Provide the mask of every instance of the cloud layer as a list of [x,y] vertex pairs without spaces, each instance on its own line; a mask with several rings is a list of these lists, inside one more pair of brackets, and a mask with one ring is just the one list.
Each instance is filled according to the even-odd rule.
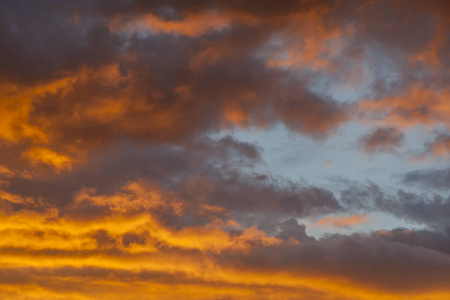
[[[0,5],[0,188],[0,299],[15,299],[336,299],[448,299],[450,295],[450,223],[449,170],[445,167],[450,151],[449,125],[450,7],[446,1],[134,1],[3,1]],[[281,176],[269,168],[266,147],[238,138],[236,133],[271,132],[275,127],[312,141],[318,149],[331,139],[338,140],[330,153],[357,151],[367,162],[378,157],[394,157],[404,164],[431,161],[440,166],[386,174],[387,185],[370,180],[345,179],[348,170],[342,168],[340,177],[314,183],[312,174],[317,171],[304,160],[302,180]],[[394,218],[397,226],[376,227],[378,215]],[[284,146],[275,139],[270,142],[281,150]],[[317,236],[313,230],[322,230],[328,233]],[[361,129],[359,137],[351,126]],[[353,168],[362,163],[355,158]]]

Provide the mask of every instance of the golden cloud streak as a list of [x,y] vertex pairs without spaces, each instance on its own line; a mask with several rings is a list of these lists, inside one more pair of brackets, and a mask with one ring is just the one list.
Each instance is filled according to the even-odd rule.
[[[75,205],[112,206],[111,212],[102,216],[96,215],[86,219],[78,219],[74,216],[63,215],[61,211],[54,209],[47,209],[41,212],[24,210],[0,215],[0,270],[15,270],[20,278],[20,270],[32,270],[40,279],[31,284],[26,281],[12,285],[0,285],[0,296],[20,299],[19,295],[26,295],[25,299],[37,299],[44,296],[48,299],[91,299],[103,296],[113,299],[123,299],[125,293],[132,299],[145,294],[151,299],[157,299],[169,291],[164,298],[175,299],[181,295],[192,298],[217,297],[221,295],[235,299],[260,299],[261,295],[269,299],[281,297],[310,297],[315,294],[320,294],[322,299],[334,299],[338,297],[345,299],[422,299],[423,295],[414,294],[402,295],[376,288],[341,277],[317,271],[313,273],[300,270],[292,271],[255,269],[235,266],[233,260],[219,261],[216,256],[225,251],[234,255],[249,254],[256,248],[273,247],[290,244],[251,227],[234,234],[223,229],[221,224],[213,223],[202,226],[188,226],[178,229],[164,226],[149,212],[140,212],[140,206],[134,204],[127,206],[119,203],[131,202],[142,203],[151,202],[150,206],[145,206],[147,211],[171,204],[164,201],[165,195],[154,186],[141,183],[129,183],[122,191],[110,196],[99,196],[91,191],[83,190],[75,196]],[[352,216],[338,220],[350,225],[361,221],[363,217]],[[446,299],[450,293],[427,294],[428,299]],[[106,272],[109,276],[97,275],[93,271]],[[69,270],[81,273],[70,276]],[[147,279],[144,274],[154,274]]]

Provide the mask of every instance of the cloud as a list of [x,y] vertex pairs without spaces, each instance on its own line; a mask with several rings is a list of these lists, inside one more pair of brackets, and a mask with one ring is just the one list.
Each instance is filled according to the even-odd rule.
[[[449,72],[448,4],[443,1],[180,1],[129,1],[62,2],[57,1],[1,2],[0,7],[0,231],[0,299],[135,299],[139,298],[248,299],[449,299],[449,232],[450,198],[443,194],[448,184],[446,168],[405,173],[400,181],[423,189],[390,188],[370,182],[340,180],[341,191],[333,185],[303,183],[278,176],[266,168],[262,146],[234,138],[234,130],[266,130],[280,125],[292,133],[317,140],[351,135],[343,125],[351,121],[374,128],[358,141],[366,153],[393,152],[403,145],[408,129],[419,125],[438,133],[424,148],[431,158],[448,154],[448,135],[439,131],[448,127]],[[332,234],[335,228],[362,225],[379,212],[426,227],[422,230],[398,229],[344,235]],[[312,218],[331,232],[320,238],[309,236],[304,221]]]
[[[336,235],[322,238],[319,241],[289,246],[285,244],[264,248],[258,248],[249,254],[240,255],[233,259],[238,261],[236,265],[244,264],[248,268],[262,272],[269,270],[273,272],[283,265],[283,270],[288,270],[294,274],[307,274],[312,278],[316,278],[325,273],[337,282],[341,280],[350,279],[349,286],[352,281],[357,281],[361,290],[353,290],[351,295],[356,298],[373,297],[378,294],[388,297],[390,291],[397,297],[423,297],[428,293],[432,294],[431,290],[441,290],[444,296],[446,287],[444,278],[448,276],[447,266],[438,265],[442,263],[447,264],[446,254],[429,249],[409,246],[396,240],[389,242],[375,236],[355,235],[350,236]],[[345,290],[337,289],[339,295],[345,295]],[[424,280],[423,272],[427,273],[428,280]],[[226,255],[225,260],[232,258]],[[408,272],[404,273],[406,268]]]
[[341,228],[346,228],[359,224],[367,223],[370,219],[366,216],[358,214],[353,214],[355,215],[343,216],[330,216],[322,218],[316,223],[320,226],[329,226]]
[[412,246],[419,247],[423,247],[445,253],[449,253],[450,250],[448,241],[449,237],[447,232],[447,234],[440,232],[431,231],[423,230],[415,230],[415,231],[404,228],[400,228],[390,231],[380,231],[374,234],[388,241],[393,242],[398,242]]
[[378,152],[392,152],[396,150],[401,145],[404,138],[404,134],[396,128],[392,127],[379,127],[367,134],[360,139],[362,145],[365,152],[371,153]]
[[344,207],[351,211],[384,212],[399,218],[423,224],[435,230],[446,230],[450,225],[446,214],[448,214],[450,207],[450,198],[446,198],[435,192],[424,192],[420,193],[408,191],[401,189],[393,190],[395,191],[385,189],[371,182],[366,183],[356,182],[351,182],[341,191],[341,195],[339,199],[343,204]]
[[[425,295],[447,295],[448,263],[442,251],[446,251],[446,235],[425,231],[413,232],[396,230],[390,233],[379,232],[371,236],[356,234],[351,236],[333,235],[317,240],[306,236],[304,226],[291,219],[280,224],[281,233],[277,237],[272,237],[254,227],[236,231],[228,231],[219,223],[210,223],[206,226],[185,226],[179,229],[162,225],[154,206],[142,213],[115,209],[116,198],[125,196],[120,192],[108,198],[102,199],[101,204],[112,208],[108,214],[101,216],[97,214],[81,220],[52,209],[36,212],[24,210],[1,216],[2,264],[1,273],[10,275],[0,277],[0,282],[9,288],[2,289],[3,295],[16,296],[18,291],[13,288],[19,286],[25,290],[52,298],[73,293],[81,297],[97,297],[100,286],[109,286],[113,300],[119,293],[117,282],[133,296],[147,291],[151,297],[156,297],[175,284],[178,292],[198,297],[190,286],[203,292],[219,286],[219,290],[211,293],[223,293],[229,297],[236,298],[244,294],[256,299],[265,291],[269,295],[302,295],[306,297],[315,294],[319,299],[336,297],[368,299],[376,295],[394,299],[400,295],[419,299]],[[98,196],[84,195],[84,200],[94,206],[99,204]],[[149,199],[146,194],[136,194],[135,202],[147,203]],[[86,281],[86,285],[76,286],[80,281]],[[170,201],[158,205],[172,205]],[[177,292],[169,295],[176,298]],[[422,280],[425,273],[427,280]]]
[[30,160],[34,164],[43,163],[54,167],[58,170],[71,169],[71,159],[65,155],[57,153],[49,149],[45,148],[33,148],[28,151],[24,153],[24,156]]
[[415,185],[423,188],[427,188],[446,189],[450,187],[450,170],[446,169],[432,169],[428,170],[419,170],[413,171],[403,174],[401,178],[401,182],[410,185]]
[[[113,20],[110,24],[110,26],[113,31],[137,32],[159,33],[178,34],[193,37],[205,34],[211,32],[225,29],[234,23],[253,24],[258,22],[259,20],[249,14],[222,14],[216,11],[212,10],[201,13],[196,13],[188,12],[180,19],[172,19],[168,20],[152,14],[147,14],[141,17],[128,22],[119,19]],[[172,9],[168,8],[165,11],[167,15],[174,15],[177,13]]]
[[450,135],[446,134],[438,134],[434,139],[432,142],[427,144],[428,147],[427,152],[431,153],[431,155],[436,156],[444,156],[450,152]]
[[[337,76],[354,78],[345,67],[346,62],[379,58],[355,46],[361,44],[361,32],[390,49],[402,46],[405,51],[410,48],[398,43],[411,44],[409,36],[400,41],[384,34],[386,30],[373,15],[381,14],[383,6],[378,2],[370,4],[371,14],[365,6],[333,3],[308,3],[288,4],[276,7],[267,3],[259,8],[249,4],[243,5],[229,4],[220,1],[211,6],[203,2],[194,8],[179,2],[167,4],[157,3],[146,5],[136,2],[124,3],[108,8],[105,3],[76,5],[71,13],[60,9],[52,1],[37,9],[33,4],[9,6],[10,13],[3,23],[7,46],[6,57],[19,56],[23,66],[3,66],[5,79],[15,85],[54,84],[63,77],[68,80],[66,89],[49,93],[29,93],[19,115],[6,125],[22,132],[3,137],[16,142],[18,134],[30,137],[47,137],[50,143],[64,145],[66,149],[54,149],[66,156],[82,156],[86,145],[102,146],[119,136],[135,139],[160,140],[173,142],[198,133],[207,133],[235,126],[267,128],[281,121],[291,130],[318,138],[323,138],[336,131],[340,125],[352,119],[353,106],[337,102],[329,94],[312,92],[311,87],[318,76]],[[439,103],[429,108],[417,100],[418,107],[400,107],[402,99],[428,98],[445,99],[445,95],[426,86],[409,87],[405,95],[390,96],[384,101],[366,101],[361,107],[375,113],[388,113],[385,122],[399,124],[413,118],[401,116],[414,113],[424,123],[434,123],[445,119],[445,111]],[[110,29],[111,22],[143,22],[148,19],[154,31],[153,35],[123,34]],[[391,20],[402,15],[403,4],[392,5],[392,13],[381,18]],[[364,24],[363,30],[341,17],[357,9],[360,15],[355,15],[354,22]],[[36,41],[37,31],[45,32],[54,37],[49,44]],[[420,10],[412,8],[403,14],[425,18]],[[36,17],[38,26],[33,27],[22,14]],[[422,29],[428,34],[439,19],[434,20]],[[425,11],[439,11],[439,6],[431,5]],[[293,47],[286,60],[280,50],[285,51]],[[277,65],[273,63],[276,59],[293,63]],[[290,46],[288,41],[300,41]],[[394,102],[399,104],[389,112]],[[399,25],[398,31],[405,29]]]
[[[4,72],[12,82],[30,85],[40,82],[50,83],[65,76],[69,79],[66,90],[49,94],[30,93],[25,117],[33,130],[51,138],[51,142],[75,145],[75,141],[80,141],[84,144],[102,144],[119,135],[136,138],[167,140],[176,140],[196,132],[210,132],[233,124],[243,126],[269,126],[281,120],[294,130],[316,136],[324,136],[347,119],[346,108],[329,98],[311,94],[305,86],[300,86],[290,79],[289,72],[269,68],[263,60],[255,55],[255,51],[270,39],[270,31],[251,21],[247,32],[237,26],[235,30],[219,32],[217,37],[206,36],[195,39],[181,39],[176,36],[159,34],[143,37],[121,36],[109,30],[103,20],[96,15],[95,8],[83,5],[77,8],[87,14],[75,13],[69,17],[50,1],[42,9],[46,13],[39,15],[32,4],[10,7],[11,14],[5,20],[4,31],[15,38],[9,38],[8,48],[15,52],[14,56],[37,56],[28,63],[26,59],[17,59],[25,64],[13,70],[9,65],[4,65]],[[184,22],[193,23],[194,33],[209,27],[207,19],[217,23],[218,17],[244,19],[253,18],[250,13],[231,9],[222,12],[219,7],[216,13],[210,10],[203,12],[185,12]],[[38,31],[52,34],[52,49],[46,49],[46,43],[32,48],[37,43],[34,32]],[[191,61],[204,60],[206,54],[217,52],[214,64],[189,66]],[[168,24],[180,24],[175,31],[191,28],[177,20],[168,21],[155,17],[163,28]],[[39,25],[35,29],[23,18],[19,18],[20,14],[36,15]],[[249,40],[241,45],[235,44],[236,39],[243,40],[241,36],[247,36]],[[231,53],[221,53],[221,48],[232,46]],[[19,47],[20,40],[29,40],[25,47]],[[27,78],[32,74],[40,79]],[[94,22],[85,21],[90,16]],[[19,119],[14,125],[25,120]],[[50,17],[42,21],[44,15]]]
[[361,109],[369,111],[378,114],[380,119],[384,120],[385,123],[408,128],[418,124],[422,124],[432,126],[438,124],[447,124],[449,109],[446,99],[450,96],[448,92],[445,88],[439,89],[434,89],[422,88],[418,86],[413,86],[401,94],[392,96],[376,101],[366,101],[361,103]]

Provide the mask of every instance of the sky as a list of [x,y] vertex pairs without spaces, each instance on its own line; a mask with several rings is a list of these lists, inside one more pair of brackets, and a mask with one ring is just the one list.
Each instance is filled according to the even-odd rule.
[[0,3],[0,299],[47,300],[62,299],[191,299],[422,300],[448,300],[450,291],[450,1],[438,0],[271,0],[191,0],[5,1]]

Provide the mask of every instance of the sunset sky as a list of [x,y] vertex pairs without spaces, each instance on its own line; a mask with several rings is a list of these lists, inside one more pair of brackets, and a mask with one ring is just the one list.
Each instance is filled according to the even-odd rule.
[[152,0],[73,0],[0,0],[0,299],[45,300],[217,299],[394,300],[450,300],[450,0]]

